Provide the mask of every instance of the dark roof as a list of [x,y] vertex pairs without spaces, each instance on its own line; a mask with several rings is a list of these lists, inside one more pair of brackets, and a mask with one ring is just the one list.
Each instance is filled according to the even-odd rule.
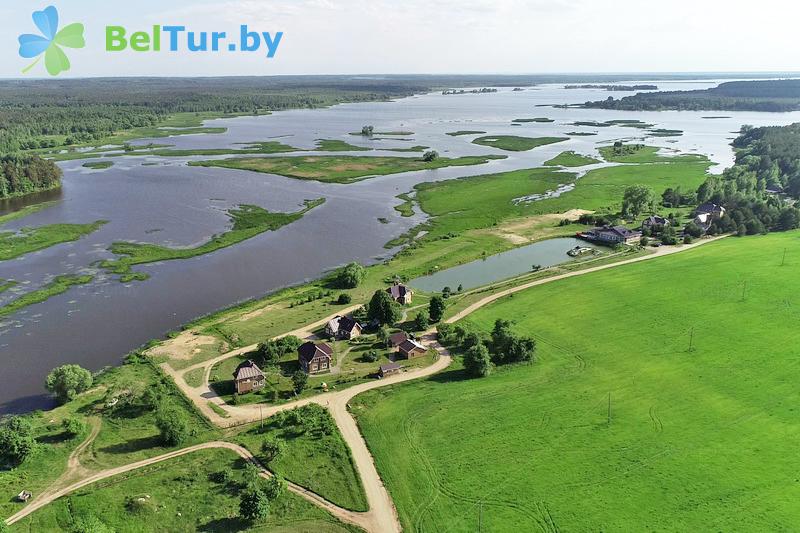
[[406,286],[401,284],[397,284],[387,288],[387,292],[395,299],[405,296],[409,292],[411,292]]
[[247,360],[240,364],[233,373],[234,380],[238,380],[254,378],[263,377],[264,375],[260,368],[251,360]]
[[634,231],[626,227],[622,226],[615,226],[609,227],[598,228],[595,230],[597,234],[604,233],[612,233],[621,237],[625,238],[629,238],[634,237],[640,235],[640,232]]
[[389,340],[392,346],[398,346],[409,338],[407,333],[402,331],[393,334],[389,336]]
[[318,355],[323,355],[329,357],[331,357],[333,350],[327,343],[316,344],[310,341],[308,341],[300,346],[298,349],[299,358],[307,362],[311,361]]
[[644,220],[645,223],[649,222],[650,224],[657,225],[665,225],[669,223],[669,221],[667,218],[656,215],[652,216],[650,216]]
[[412,339],[408,339],[399,344],[399,349],[405,352],[410,352],[416,349],[420,349],[426,351],[427,349],[423,346],[415,341],[411,340]]
[[711,203],[704,203],[697,207],[695,212],[699,214],[704,213],[713,213],[717,211],[721,211],[723,209],[721,206]]
[[402,368],[401,364],[395,362],[391,362],[380,366],[380,371],[383,373],[394,370],[397,370]]
[[351,332],[355,328],[361,326],[358,322],[351,317],[345,316],[341,316],[343,317],[339,317],[338,328],[339,331],[344,331]]

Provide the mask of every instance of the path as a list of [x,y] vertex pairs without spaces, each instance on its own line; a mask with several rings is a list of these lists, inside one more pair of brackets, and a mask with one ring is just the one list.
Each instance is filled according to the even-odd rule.
[[[246,449],[233,443],[218,441],[213,441],[185,448],[126,465],[98,472],[79,481],[60,489],[54,491],[31,502],[23,509],[6,520],[7,525],[12,525],[35,511],[64,496],[96,482],[161,462],[205,449],[228,449],[233,451],[243,458],[259,467],[262,471],[262,476],[267,477],[273,475]],[[311,491],[293,483],[287,481],[287,489],[316,505],[321,507],[337,518],[345,522],[356,525],[369,531],[378,531],[371,529],[373,525],[368,514],[351,511],[337,506]]]
[[[375,533],[396,533],[402,530],[393,502],[378,473],[373,459],[352,415],[348,412],[347,405],[353,397],[369,390],[433,375],[447,368],[452,359],[448,351],[437,342],[435,331],[427,331],[422,338],[422,343],[437,350],[439,358],[428,367],[406,371],[383,379],[362,383],[341,391],[329,392],[280,405],[266,407],[257,405],[231,406],[224,403],[206,384],[200,387],[189,387],[181,377],[184,373],[197,368],[206,368],[206,379],[212,366],[220,361],[255,349],[256,345],[245,347],[176,372],[166,363],[160,365],[182,391],[212,422],[221,427],[228,427],[256,421],[299,406],[315,403],[328,408],[351,452],[366,494],[369,512],[359,513],[342,509],[314,493],[292,483],[288,484],[289,490],[325,509],[338,518]],[[44,495],[10,518],[7,523],[13,523],[62,496],[96,481],[205,448],[226,448],[236,451],[241,456],[257,464],[255,458],[244,448],[228,442],[210,442],[95,474],[69,486]],[[725,237],[721,236],[678,247],[664,247],[648,255],[540,279],[509,288],[487,296],[470,305],[444,322],[454,323],[483,307],[508,295],[551,282],[682,252]],[[335,315],[287,334],[305,338]],[[230,415],[225,419],[207,406],[207,401],[213,401]],[[336,314],[350,312],[361,306],[355,306]]]

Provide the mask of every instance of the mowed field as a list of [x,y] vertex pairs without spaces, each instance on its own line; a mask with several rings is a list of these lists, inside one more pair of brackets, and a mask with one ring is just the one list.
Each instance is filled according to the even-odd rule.
[[759,237],[729,238],[685,253],[543,285],[496,302],[468,317],[471,325],[488,331],[497,317],[516,320],[515,329],[538,340],[538,363],[502,369],[486,379],[465,379],[457,368],[424,382],[407,384],[358,396],[351,405],[407,531],[491,531],[792,531],[800,524],[800,455],[796,452],[800,431],[800,275],[800,231]]

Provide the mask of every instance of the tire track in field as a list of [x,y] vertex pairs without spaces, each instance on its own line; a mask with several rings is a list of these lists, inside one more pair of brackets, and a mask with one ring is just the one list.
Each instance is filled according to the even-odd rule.
[[654,430],[657,432],[663,432],[663,423],[658,414],[657,410],[657,406],[655,404],[650,407],[649,411],[649,415],[651,420],[653,424]]

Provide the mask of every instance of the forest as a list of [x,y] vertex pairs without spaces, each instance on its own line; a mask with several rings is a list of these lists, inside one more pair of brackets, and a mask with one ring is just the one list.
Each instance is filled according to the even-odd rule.
[[0,199],[23,195],[54,188],[60,185],[61,169],[54,163],[34,155],[10,154],[8,155],[0,156]]
[[733,144],[737,151],[735,165],[719,176],[711,176],[697,189],[697,202],[712,202],[725,207],[728,211],[720,220],[713,222],[709,234],[737,231],[740,235],[763,233],[770,231],[784,231],[800,227],[800,212],[795,205],[800,193],[800,123],[787,126],[756,128],[745,126]]
[[611,96],[604,100],[585,103],[583,107],[635,111],[683,110],[712,110],[779,112],[788,112],[800,109],[800,80],[760,80],[756,81],[735,81],[723,83],[712,89],[685,91],[667,91],[648,93],[642,93],[617,99]]

